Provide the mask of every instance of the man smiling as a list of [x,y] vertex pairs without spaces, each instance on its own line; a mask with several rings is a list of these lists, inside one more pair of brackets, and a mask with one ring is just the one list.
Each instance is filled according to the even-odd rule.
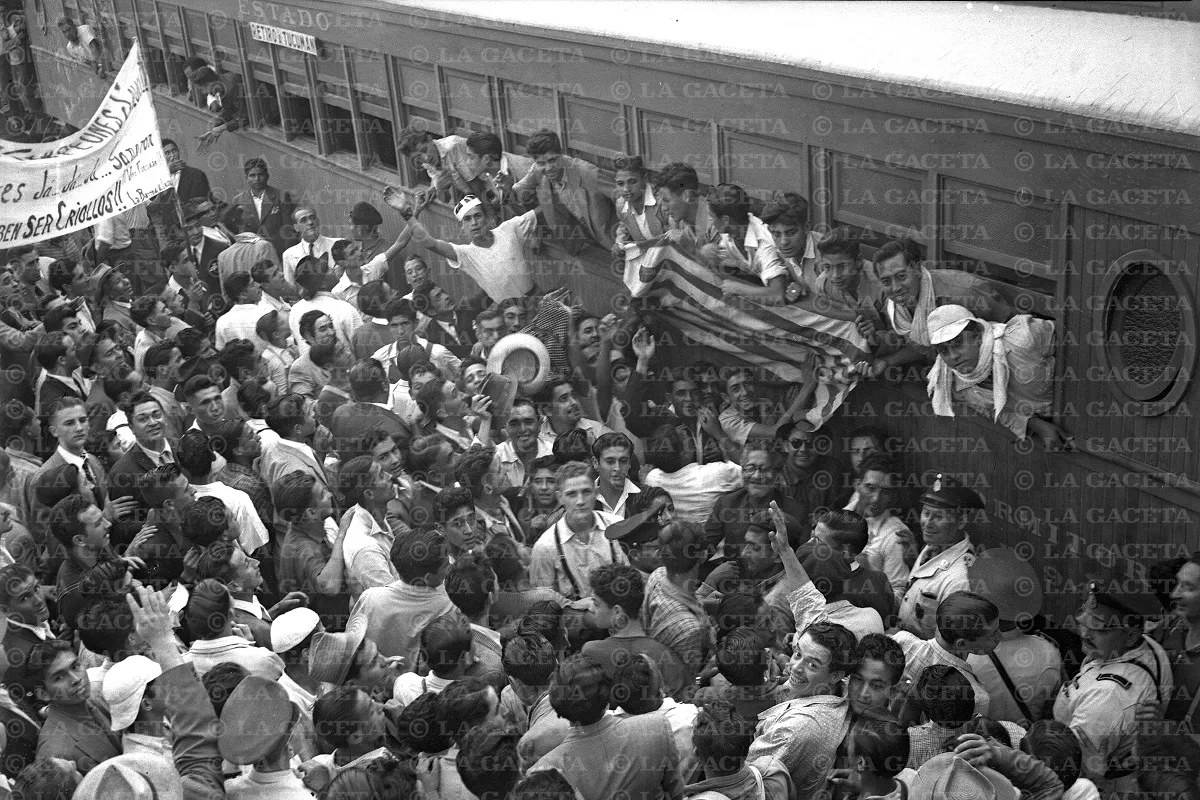
[[91,699],[90,684],[84,668],[69,642],[53,639],[34,645],[30,653],[30,664],[37,686],[37,696],[49,705],[38,745],[37,759],[61,758],[74,763],[81,773],[85,773],[102,762],[121,754],[120,738],[111,729],[111,718],[103,707]]

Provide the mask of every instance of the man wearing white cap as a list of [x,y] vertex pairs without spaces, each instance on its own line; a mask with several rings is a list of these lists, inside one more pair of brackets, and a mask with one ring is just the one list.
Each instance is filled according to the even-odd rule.
[[954,404],[959,403],[987,416],[1023,441],[1030,432],[1054,449],[1066,445],[1068,438],[1064,431],[1044,416],[1051,412],[1054,368],[1054,323],[1027,315],[1018,315],[1006,323],[991,323],[975,317],[966,307],[946,304],[930,311],[927,322],[930,342],[939,354],[928,378],[928,390],[937,416],[955,416]]
[[131,655],[113,665],[104,676],[102,693],[112,718],[111,729],[122,733],[122,752],[127,754],[136,752],[170,756],[171,750],[164,737],[165,695],[154,688],[154,681],[163,673],[160,665],[143,655]]
[[411,241],[444,256],[452,269],[462,269],[496,302],[531,294],[535,287],[527,255],[528,247],[536,240],[538,228],[538,210],[533,210],[495,226],[481,200],[473,195],[467,195],[456,205],[454,212],[470,242],[466,244],[454,244],[433,237],[422,223],[414,219],[408,224],[413,232]]

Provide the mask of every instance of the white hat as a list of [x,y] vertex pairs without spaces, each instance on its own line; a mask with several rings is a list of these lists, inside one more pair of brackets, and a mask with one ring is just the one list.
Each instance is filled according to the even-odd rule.
[[113,665],[104,676],[102,687],[102,694],[110,711],[112,730],[119,731],[129,727],[137,716],[147,685],[162,674],[161,666],[147,657],[140,655],[131,655]]
[[952,753],[942,753],[927,761],[919,770],[909,786],[909,795],[912,800],[941,800],[946,797],[958,800],[1018,800],[1019,794],[1007,778],[988,767],[977,768]]
[[319,615],[314,611],[306,607],[300,607],[286,612],[273,620],[270,627],[270,638],[272,650],[277,654],[289,651],[305,639],[321,624]]
[[930,343],[934,345],[950,341],[959,335],[971,321],[980,322],[968,309],[960,305],[944,305],[936,308],[928,314],[927,327],[930,339]]
[[518,392],[524,396],[531,397],[542,390],[550,378],[551,366],[551,358],[546,344],[532,334],[524,333],[507,334],[495,344],[489,354],[487,364],[488,372],[507,376],[517,382]]
[[477,196],[471,195],[465,195],[456,205],[454,209],[454,216],[461,222],[469,211],[482,205],[482,201]]

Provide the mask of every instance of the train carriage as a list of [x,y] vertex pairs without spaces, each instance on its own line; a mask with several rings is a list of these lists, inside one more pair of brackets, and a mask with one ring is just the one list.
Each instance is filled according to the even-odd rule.
[[[107,84],[67,58],[53,22],[62,9],[96,27],[115,65],[136,39],[145,49],[163,131],[229,196],[242,189],[242,160],[264,155],[276,186],[306,192],[331,232],[348,234],[347,211],[362,198],[377,202],[383,186],[420,179],[398,150],[398,133],[414,123],[440,134],[493,130],[514,153],[537,128],[556,129],[569,154],[595,164],[609,180],[613,156],[625,151],[643,154],[652,169],[674,160],[692,162],[704,183],[735,182],[760,198],[784,189],[810,197],[814,226],[851,226],[871,251],[890,237],[910,234],[941,267],[967,270],[986,278],[1019,309],[1054,320],[1059,338],[1055,419],[1076,438],[1073,452],[1045,453],[976,418],[933,418],[921,380],[861,382],[826,428],[828,446],[844,450],[844,434],[861,424],[880,424],[916,474],[955,473],[988,498],[985,542],[1012,544],[1042,567],[1049,615],[1073,611],[1084,579],[1131,576],[1139,563],[1186,554],[1198,546],[1194,517],[1200,514],[1200,447],[1195,353],[1200,167],[1200,27],[1168,15],[1119,17],[1083,10],[1008,4],[901,4],[752,3],[282,2],[252,0],[27,0],[31,37],[47,111],[76,125],[88,118]],[[196,54],[242,80],[251,123],[201,156],[194,145],[211,117],[187,91],[182,62]],[[622,292],[620,268],[598,247],[571,256],[550,247],[538,258],[540,286],[569,285],[597,313]],[[437,203],[428,223],[447,239],[458,234],[449,206]],[[466,279],[436,263],[439,279],[452,289],[473,291]]]

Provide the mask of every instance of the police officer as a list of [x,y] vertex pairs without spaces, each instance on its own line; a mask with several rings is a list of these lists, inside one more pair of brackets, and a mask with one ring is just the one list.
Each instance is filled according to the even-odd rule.
[[1062,657],[1056,644],[1041,634],[1029,633],[1033,619],[1041,610],[1043,595],[1038,572],[1011,548],[1003,547],[982,551],[968,571],[972,591],[992,601],[999,610],[1000,642],[991,654],[968,656],[967,661],[990,698],[988,714],[993,719],[1012,722],[1027,728],[1034,721],[1043,718],[1044,712],[1053,701],[1061,679]]
[[924,545],[911,572],[899,613],[900,627],[924,639],[933,638],[936,627],[936,611],[942,600],[955,591],[969,591],[968,569],[974,561],[975,553],[967,531],[970,511],[984,509],[984,501],[976,491],[960,485],[955,479],[939,474],[931,489],[921,496],[921,523]]
[[389,244],[378,234],[378,227],[384,222],[380,213],[372,204],[365,202],[359,202],[354,206],[349,215],[349,219],[352,227],[352,238],[362,244],[363,264],[387,250]]
[[1161,604],[1146,580],[1120,580],[1105,584],[1091,582],[1087,599],[1076,618],[1085,656],[1078,676],[1063,685],[1054,704],[1054,718],[1072,729],[1080,741],[1083,754],[1082,772],[1107,796],[1113,792],[1137,791],[1136,772],[1131,756],[1136,729],[1135,716],[1139,703],[1157,703],[1161,707],[1173,692],[1172,668],[1166,650],[1143,633],[1145,623],[1163,612]]
[[[614,523],[604,530],[607,540],[618,542],[631,565],[637,569],[646,581],[661,564],[660,530],[674,518],[674,507],[669,495],[663,492],[654,497],[646,508],[625,519]],[[641,505],[633,500],[640,496],[635,494],[628,501],[629,505]]]

